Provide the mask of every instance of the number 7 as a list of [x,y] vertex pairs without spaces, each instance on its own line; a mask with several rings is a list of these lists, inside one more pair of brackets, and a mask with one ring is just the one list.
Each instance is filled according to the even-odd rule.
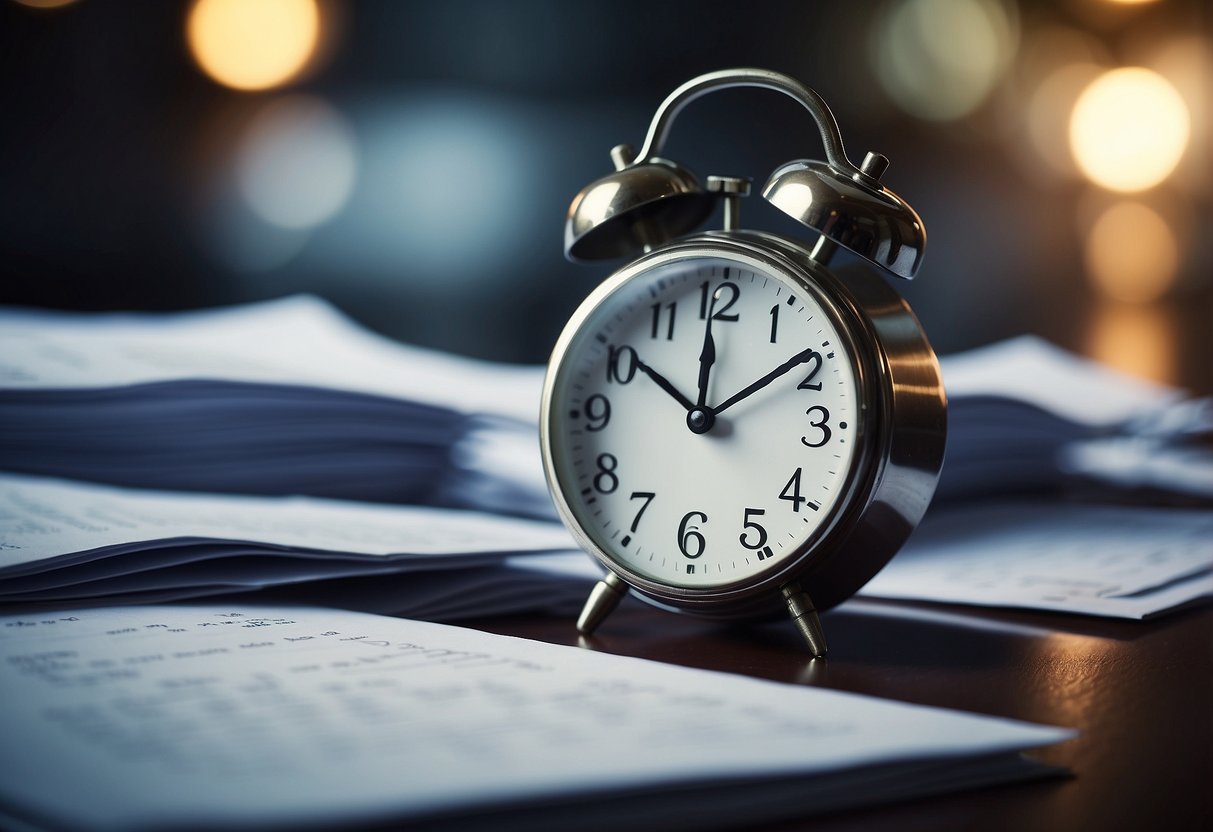
[[637,531],[638,525],[643,515],[655,497],[655,492],[634,492],[630,495],[629,500],[644,499],[644,502],[635,516],[630,526],[630,530],[633,534]]

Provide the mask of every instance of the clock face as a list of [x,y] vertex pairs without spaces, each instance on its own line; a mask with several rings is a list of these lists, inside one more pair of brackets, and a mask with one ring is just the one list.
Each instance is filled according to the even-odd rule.
[[843,506],[853,477],[863,416],[855,363],[836,318],[802,282],[767,263],[742,257],[683,256],[661,259],[596,293],[575,317],[556,354],[547,411],[548,469],[566,513],[610,565],[659,585],[704,590],[750,584],[787,566],[818,541]]

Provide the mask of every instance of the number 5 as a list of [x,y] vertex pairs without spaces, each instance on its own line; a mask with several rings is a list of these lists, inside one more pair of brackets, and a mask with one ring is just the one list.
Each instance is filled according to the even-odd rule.
[[[743,547],[752,550],[758,550],[765,546],[768,539],[767,531],[759,524],[751,520],[751,515],[760,516],[765,514],[765,510],[753,508],[744,508],[743,527],[747,530],[739,536],[739,540]],[[751,529],[755,530],[758,536],[758,540],[751,544],[747,539],[747,534]]]

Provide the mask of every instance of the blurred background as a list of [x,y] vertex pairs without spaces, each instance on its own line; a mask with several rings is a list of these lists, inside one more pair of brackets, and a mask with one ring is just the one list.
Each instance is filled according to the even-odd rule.
[[[323,296],[369,327],[400,340],[498,360],[541,362],[576,304],[616,265],[576,266],[562,259],[563,222],[570,199],[584,184],[610,171],[609,148],[624,141],[640,146],[654,109],[674,87],[700,72],[750,64],[788,73],[820,91],[835,112],[852,161],[878,150],[893,161],[883,182],[917,208],[930,232],[923,269],[903,289],[940,352],[954,352],[1027,331],[1137,375],[1213,393],[1213,164],[1213,12],[1207,0],[894,0],[852,3],[505,0],[211,0],[121,3],[110,0],[0,0],[0,303],[83,310],[196,308],[310,292]],[[756,194],[742,206],[743,224],[805,238],[805,231],[756,196],[769,173],[786,160],[825,157],[811,118],[794,101],[768,91],[732,90],[699,100],[678,119],[664,153],[698,173],[753,176]]]

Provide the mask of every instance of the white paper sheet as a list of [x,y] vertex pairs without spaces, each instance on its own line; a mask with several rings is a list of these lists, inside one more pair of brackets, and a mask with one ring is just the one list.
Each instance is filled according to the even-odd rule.
[[[735,803],[735,822],[768,818],[780,804],[761,799],[763,783],[789,777],[782,798],[800,813],[979,782],[986,755],[1055,743],[1073,735],[1064,730],[693,670],[431,624],[320,609],[196,606],[81,611],[35,617],[0,617],[0,730],[9,763],[0,767],[0,803],[22,819],[80,829],[210,828],[412,819],[632,793],[649,801],[669,788],[681,791],[678,802],[667,806],[671,824],[707,828],[727,822],[721,801]],[[561,825],[556,807],[534,812],[532,828],[614,828],[631,804],[627,799],[606,803],[610,811],[572,812]]]
[[1213,512],[1205,510],[1147,508],[1139,506],[1070,504],[1064,502],[1014,501],[977,504],[933,512],[889,565],[862,589],[865,596],[979,605],[1029,608],[1141,619],[1213,594]]
[[1151,414],[1155,414],[1183,398],[1181,391],[1124,374],[1061,349],[1035,336],[1022,336],[966,352],[947,356],[940,360],[949,398],[999,397],[1028,403],[1080,425],[1091,427],[1111,427]]
[[325,602],[327,592],[353,607],[447,620],[522,612],[573,613],[600,574],[581,553],[562,526],[464,511],[408,506],[384,506],[307,498],[267,498],[164,493],[0,474],[0,604],[48,606],[162,602],[322,582],[306,599]]
[[94,314],[0,310],[0,389],[95,388],[184,379],[205,379],[306,385],[391,396],[455,409],[459,412],[500,415],[536,423],[543,369],[479,361],[396,343],[361,328],[315,296],[296,296],[285,299],[222,309],[168,315]]
[[273,547],[374,556],[406,553],[420,555],[507,553],[577,548],[568,533],[558,524],[520,520],[475,512],[411,506],[388,506],[300,497],[273,498],[157,492],[21,476],[0,474],[0,568],[22,565],[65,554],[172,539],[208,539],[257,542]]

